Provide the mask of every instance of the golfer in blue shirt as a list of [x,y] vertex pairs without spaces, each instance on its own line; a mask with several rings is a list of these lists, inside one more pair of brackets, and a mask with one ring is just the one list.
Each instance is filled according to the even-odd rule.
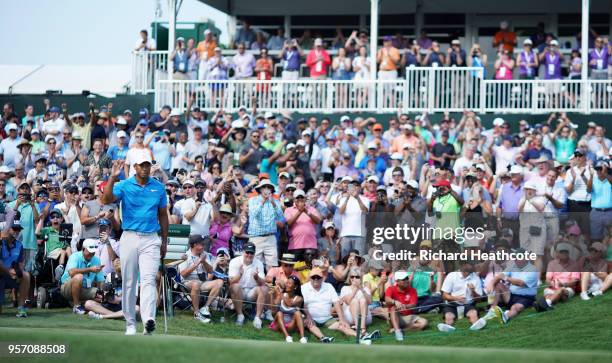
[[[155,328],[155,321],[157,297],[156,277],[159,270],[160,261],[165,255],[167,247],[169,222],[167,212],[167,198],[164,185],[150,177],[152,161],[150,153],[144,152],[137,155],[134,162],[135,175],[118,183],[120,173],[123,169],[124,160],[116,160],[113,165],[109,181],[105,188],[102,200],[103,204],[120,203],[122,215],[122,226],[123,232],[120,239],[120,256],[122,275],[122,302],[123,310],[126,321],[126,335],[136,335],[136,285],[140,279],[140,296],[141,318],[144,324],[144,334],[149,335]],[[161,241],[158,233],[161,229]]]

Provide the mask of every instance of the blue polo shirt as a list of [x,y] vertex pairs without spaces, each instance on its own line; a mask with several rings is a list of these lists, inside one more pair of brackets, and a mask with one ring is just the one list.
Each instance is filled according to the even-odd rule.
[[159,222],[157,217],[159,208],[165,208],[167,205],[167,197],[164,185],[152,178],[149,178],[145,186],[140,186],[137,182],[134,176],[125,180],[115,184],[113,187],[113,193],[118,203],[121,203],[122,220],[122,229],[124,230],[147,233],[159,232],[160,228]]
[[598,176],[594,176],[593,180],[591,196],[591,208],[605,209],[612,208],[612,186],[606,177],[604,180],[600,180]]
[[1,245],[1,260],[3,264],[6,268],[10,268],[14,262],[22,262],[24,259],[24,250],[21,242],[16,240],[13,244],[13,246],[11,249],[8,245],[8,243],[6,240],[2,240]]
[[[61,281],[62,284],[70,279],[69,271],[74,268],[78,269],[82,269],[101,265],[100,259],[94,255],[88,262],[84,257],[82,251],[71,254],[69,258],[62,276]],[[100,270],[98,273],[90,272],[83,275],[83,287],[87,288],[92,287],[94,282],[101,282],[105,281],[103,270]]]
[[526,266],[522,271],[515,271],[505,272],[508,277],[521,280],[525,282],[525,286],[522,287],[514,285],[511,285],[509,289],[510,289],[511,294],[526,296],[536,296],[537,292],[538,285],[539,279],[539,273],[532,264]]

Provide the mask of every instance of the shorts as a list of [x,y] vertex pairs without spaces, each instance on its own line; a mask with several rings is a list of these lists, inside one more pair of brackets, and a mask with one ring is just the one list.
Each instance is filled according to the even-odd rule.
[[592,292],[601,290],[603,286],[603,282],[601,278],[600,278],[594,273],[590,273],[588,285],[588,292],[592,293]]
[[[350,325],[356,325],[356,319],[353,319],[349,306],[343,305],[343,315],[346,322]],[[370,312],[368,310],[366,318],[366,325],[370,325],[372,322],[372,316]]]
[[382,303],[379,301],[373,301],[368,305],[368,309],[371,310],[381,307],[382,307]]
[[256,250],[255,257],[265,264],[266,268],[274,267],[278,266],[278,252],[276,236],[277,235],[273,234],[262,236],[256,236],[250,237],[249,241],[256,245]]
[[57,248],[49,252],[47,255],[48,258],[51,259],[55,260],[59,258],[61,253],[61,252],[66,250],[66,247],[62,247],[64,248]]
[[102,307],[113,312],[118,312],[122,310],[122,307],[120,303],[119,304],[107,303],[101,303]]
[[[544,297],[545,296],[553,294],[560,290],[561,288],[556,289],[554,288],[545,288],[543,292]],[[565,289],[568,293],[568,297],[570,298],[574,296],[575,295],[575,291],[573,288],[567,287],[562,289]]]
[[214,91],[223,91],[225,89],[226,85],[225,83],[211,83],[211,90]]
[[[461,305],[454,304],[450,303],[452,304],[445,304],[442,308],[442,314],[444,315],[449,312],[453,314],[457,319],[458,317],[458,310],[457,308]],[[464,306],[463,304],[464,310],[464,314],[463,312],[464,317],[467,317],[468,312],[472,310],[476,310],[476,308],[474,304],[465,304]]]
[[255,302],[256,300],[256,296],[255,296],[258,290],[257,289],[259,288],[255,287],[251,287],[253,288],[242,288],[242,296],[243,300],[251,302]]
[[528,308],[532,306],[534,304],[536,297],[534,296],[519,295],[515,294],[511,294],[508,303],[505,305],[509,308],[516,304],[521,304],[524,308]]
[[[96,287],[86,288],[82,287],[80,291],[80,301],[83,302],[87,300],[95,300],[97,289]],[[71,286],[74,280],[71,278],[61,285],[61,293],[64,298],[72,305],[72,297]]]
[[28,272],[32,272],[34,270],[35,266],[35,261],[37,253],[37,249],[24,249],[24,270]]
[[10,276],[6,275],[0,277],[0,305],[1,307],[4,303],[5,293],[5,289],[15,289],[19,288],[19,284],[18,284],[17,280],[10,278]]
[[331,318],[322,323],[317,322],[313,320],[316,326],[322,328],[320,327],[328,328],[334,324],[338,322],[338,320],[334,318]]

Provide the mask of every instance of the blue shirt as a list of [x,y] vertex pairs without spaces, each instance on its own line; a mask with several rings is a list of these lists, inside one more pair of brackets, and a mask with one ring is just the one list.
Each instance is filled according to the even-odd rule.
[[[25,249],[34,250],[38,249],[35,233],[35,229],[34,216],[32,208],[30,204],[20,204],[18,211],[20,214],[20,222],[22,227],[21,238],[23,245]],[[9,203],[9,207],[14,209],[16,204],[16,200]],[[38,210],[39,213],[40,211],[36,205],[34,204]]]
[[1,247],[1,259],[3,264],[7,269],[11,267],[14,262],[23,262],[24,258],[23,246],[21,242],[17,240],[13,242],[13,247],[9,248],[7,240],[2,240]]
[[523,271],[511,271],[506,273],[506,276],[515,279],[521,280],[525,282],[525,286],[521,287],[516,285],[510,285],[509,291],[510,289],[511,294],[518,295],[527,296],[531,296],[535,297],[537,293],[537,289],[539,280],[539,274],[535,268],[532,264],[529,264],[523,268]]
[[248,232],[249,236],[262,236],[276,233],[277,229],[276,221],[284,221],[284,215],[279,202],[276,200],[271,198],[269,201],[262,205],[262,198],[260,195],[249,200],[248,204],[249,218]]
[[602,182],[596,175],[593,179],[591,197],[591,207],[594,208],[605,209],[612,208],[612,186],[606,177]]
[[[120,146],[114,145],[116,146],[112,146],[108,149],[107,154],[113,161],[118,160],[125,160],[129,148],[126,144],[123,148],[118,147]],[[122,170],[120,176],[119,174],[119,179],[121,180],[125,179],[125,174],[123,170]]]
[[[70,279],[69,271],[72,269],[81,269],[93,267],[102,265],[101,264],[100,260],[97,256],[93,255],[89,261],[85,260],[84,256],[82,251],[71,254],[69,258],[65,268],[64,273],[61,278],[61,283],[64,283]],[[88,288],[92,287],[94,282],[101,282],[105,281],[104,274],[101,269],[98,273],[90,272],[83,274],[83,287]]]
[[[381,157],[375,157],[376,163],[375,168],[376,170],[379,174],[383,174],[387,168],[385,160]],[[371,158],[368,154],[360,161],[358,168],[361,169],[366,169],[368,160]]]
[[159,232],[160,228],[159,222],[157,217],[159,208],[165,208],[167,205],[167,197],[164,185],[152,178],[149,178],[145,186],[140,186],[137,182],[135,176],[113,185],[113,195],[115,196],[117,203],[121,203],[121,210],[123,219],[122,224],[123,230],[147,233]]

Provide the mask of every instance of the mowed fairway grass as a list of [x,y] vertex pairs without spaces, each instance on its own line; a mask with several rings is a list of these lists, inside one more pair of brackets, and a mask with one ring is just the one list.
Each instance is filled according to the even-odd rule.
[[404,343],[395,342],[384,323],[378,321],[372,326],[383,331],[383,338],[374,342],[372,346],[356,346],[353,340],[334,334],[336,342],[327,346],[313,341],[307,345],[283,343],[281,335],[265,328],[257,332],[248,320],[242,328],[233,324],[234,317],[227,316],[225,323],[203,325],[195,321],[189,313],[179,313],[168,321],[168,335],[163,335],[163,318],[159,315],[156,335],[149,337],[142,336],[128,337],[123,336],[124,323],[120,321],[93,321],[84,316],[75,316],[68,309],[48,310],[31,310],[28,319],[13,318],[14,309],[6,309],[0,320],[0,341],[26,343],[64,343],[69,345],[69,356],[59,358],[8,358],[0,353],[0,361],[130,362],[234,362],[252,363],[285,360],[289,362],[397,362],[510,362],[514,363],[533,362],[612,362],[612,293],[585,302],[576,297],[569,303],[558,305],[554,311],[538,314],[531,308],[503,328],[495,319],[481,332],[467,331],[469,324],[465,319],[458,321],[456,332],[448,334],[439,333],[434,326],[442,320],[439,314],[424,314],[430,322],[430,328],[420,333],[406,333]]

